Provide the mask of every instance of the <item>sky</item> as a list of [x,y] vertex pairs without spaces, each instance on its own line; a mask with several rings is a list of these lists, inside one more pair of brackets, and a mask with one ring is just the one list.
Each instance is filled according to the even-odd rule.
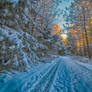
[[[72,0],[67,0],[65,1],[63,0],[62,3],[59,4],[57,8],[59,12],[63,10],[65,10],[65,8],[70,6]],[[65,24],[64,18],[63,17],[61,13],[59,16],[56,16],[55,21],[54,23],[56,24],[60,24],[58,25],[62,28],[64,27],[61,25]]]

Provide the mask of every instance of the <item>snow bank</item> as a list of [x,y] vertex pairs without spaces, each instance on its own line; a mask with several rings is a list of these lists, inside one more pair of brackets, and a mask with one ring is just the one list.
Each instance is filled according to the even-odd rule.
[[65,57],[60,57],[65,59],[69,62],[71,62],[71,61],[76,63],[77,64],[78,64],[90,70],[92,70],[92,60],[87,59],[89,58],[75,56],[63,56]]
[[92,64],[87,63],[77,62],[79,64],[87,68],[87,69],[92,70]]

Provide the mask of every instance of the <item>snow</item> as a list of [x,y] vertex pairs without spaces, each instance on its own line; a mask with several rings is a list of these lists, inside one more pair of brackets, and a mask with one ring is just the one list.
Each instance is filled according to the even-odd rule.
[[[13,28],[12,30],[8,28],[4,29],[0,28],[0,32],[1,34],[6,36],[10,41],[12,41],[17,44],[18,49],[22,43],[23,42],[19,39],[18,38],[18,34]],[[10,35],[8,34],[11,33]]]
[[13,45],[8,48],[13,50],[15,47],[14,45]]
[[[14,91],[21,92],[91,92],[92,88],[92,71],[90,71],[84,67],[83,63],[81,66],[78,64],[80,62],[76,60],[71,59],[73,58],[69,56],[61,56],[63,57],[57,56],[51,57],[53,57],[53,61],[51,58],[51,62],[45,63],[43,63],[33,64],[29,71],[25,72],[17,72],[12,71],[11,73],[1,74],[0,79],[0,92],[6,92],[6,89],[9,92],[16,92]],[[79,62],[77,63],[75,62]],[[10,89],[9,87],[10,85]]]
[[80,65],[90,70],[92,70],[92,60],[89,60],[88,58],[76,56],[67,56],[68,60],[71,61],[71,59],[74,63],[75,62]]
[[13,65],[15,66],[19,66],[18,60],[16,55],[14,55],[14,61]]
[[92,60],[90,65],[90,63],[88,63],[76,62],[79,64],[92,71]]
[[16,3],[20,0],[7,0],[14,3]]
[[4,39],[1,35],[0,37],[0,41],[2,41]]
[[[6,38],[8,39],[8,43],[12,43],[13,44],[8,47],[10,51],[13,51],[14,56],[13,61],[14,63],[13,64],[14,66],[18,66],[19,64],[17,63],[24,63],[24,64],[27,69],[32,62],[37,62],[38,58],[35,52],[39,47],[41,48],[45,48],[47,47],[42,44],[38,43],[38,41],[32,36],[26,32],[24,32],[21,30],[16,30],[9,28],[5,26],[1,27],[0,28],[0,41],[2,41]],[[3,45],[2,43],[2,48],[3,48],[5,49],[7,45]],[[9,62],[7,63],[8,65],[9,63]],[[25,50],[27,49],[28,51]],[[9,60],[10,61],[11,63],[11,60]],[[4,65],[6,65],[5,63]],[[19,59],[20,58],[22,59]]]

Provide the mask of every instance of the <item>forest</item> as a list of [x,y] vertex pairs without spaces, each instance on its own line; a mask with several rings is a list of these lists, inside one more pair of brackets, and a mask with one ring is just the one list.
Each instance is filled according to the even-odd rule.
[[87,57],[90,58],[92,57],[92,1],[90,0],[74,0],[76,1],[71,4],[69,12],[67,17],[66,20],[69,25],[69,29],[70,29],[68,33],[69,33],[69,39],[70,43],[69,43],[72,48],[72,52],[77,55],[85,56],[89,56]]
[[38,61],[39,61],[40,58],[45,57],[51,56],[53,52],[53,54],[64,54],[64,46],[61,40],[58,35],[53,35],[51,30],[52,30],[55,13],[52,9],[56,7],[57,6],[55,2],[58,0],[56,0],[54,3],[53,0],[47,0],[49,1],[43,0],[13,0],[0,0],[0,62],[0,71],[3,67],[5,70],[6,66],[8,70],[10,68],[16,69],[16,67],[19,68],[23,68],[30,64],[30,63],[34,63]]
[[92,90],[92,0],[0,0],[0,92],[91,92]]

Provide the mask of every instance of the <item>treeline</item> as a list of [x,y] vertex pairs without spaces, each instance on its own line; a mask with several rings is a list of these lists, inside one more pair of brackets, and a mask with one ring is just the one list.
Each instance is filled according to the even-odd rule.
[[67,22],[67,27],[69,31],[68,34],[68,44],[69,48],[74,55],[88,56],[90,59],[92,56],[92,0],[74,0],[71,4],[71,5],[68,10],[66,7],[67,11],[66,13],[68,14],[65,14],[65,19]]

